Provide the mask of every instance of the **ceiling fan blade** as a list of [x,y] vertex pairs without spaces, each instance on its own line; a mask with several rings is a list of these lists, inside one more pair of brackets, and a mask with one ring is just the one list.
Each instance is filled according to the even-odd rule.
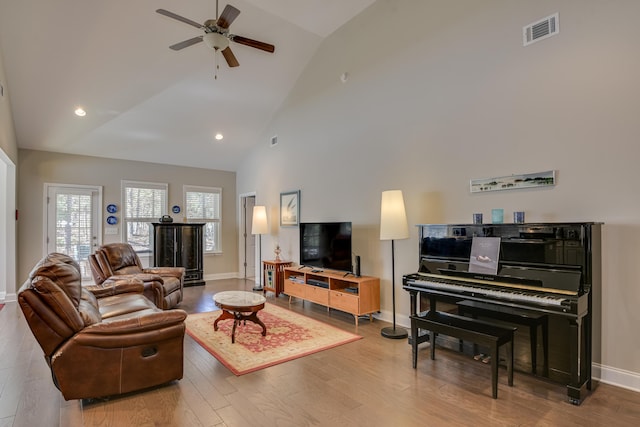
[[189,19],[183,17],[172,12],[168,11],[164,9],[157,9],[156,12],[158,13],[177,20],[182,22],[193,26],[200,29],[203,28],[203,25]]
[[239,62],[237,60],[230,47],[228,47],[221,51],[230,68],[231,67],[235,67],[239,66]]
[[268,52],[273,53],[275,49],[274,45],[258,41],[244,37],[235,35],[230,35],[230,39],[235,42],[244,45],[259,49]]
[[217,26],[224,29],[228,28],[232,22],[236,19],[240,12],[238,9],[230,5],[226,5],[225,8],[220,16],[217,21]]
[[177,43],[168,47],[171,49],[177,51],[185,48],[200,42],[203,41],[203,36],[198,36],[193,38]]

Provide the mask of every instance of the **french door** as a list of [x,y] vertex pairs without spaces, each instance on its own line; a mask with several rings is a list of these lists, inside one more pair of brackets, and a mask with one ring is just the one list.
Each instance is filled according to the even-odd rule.
[[101,241],[99,232],[101,199],[102,195],[101,187],[60,185],[56,184],[45,184],[46,198],[46,234],[45,247],[47,253],[58,252],[71,256],[80,266],[83,280],[91,280],[91,273],[87,257],[100,245]]

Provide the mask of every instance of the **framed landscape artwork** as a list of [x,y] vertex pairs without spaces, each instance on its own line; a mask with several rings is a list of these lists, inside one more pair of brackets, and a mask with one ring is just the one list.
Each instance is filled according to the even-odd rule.
[[542,172],[498,177],[482,179],[474,179],[470,181],[470,193],[506,190],[537,187],[543,187],[552,186],[556,184],[555,170]]
[[300,189],[295,191],[280,193],[280,226],[299,226],[300,202]]

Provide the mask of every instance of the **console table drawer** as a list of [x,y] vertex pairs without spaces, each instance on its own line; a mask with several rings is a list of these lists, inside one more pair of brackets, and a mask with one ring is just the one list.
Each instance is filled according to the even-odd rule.
[[351,295],[344,292],[335,291],[331,291],[329,296],[330,300],[329,305],[333,308],[347,312],[353,314],[359,314],[359,297],[355,295]]
[[304,299],[326,306],[329,305],[329,291],[326,289],[314,286],[306,286]]
[[305,289],[307,285],[294,282],[290,280],[284,280],[284,293],[290,296],[304,298],[305,294]]

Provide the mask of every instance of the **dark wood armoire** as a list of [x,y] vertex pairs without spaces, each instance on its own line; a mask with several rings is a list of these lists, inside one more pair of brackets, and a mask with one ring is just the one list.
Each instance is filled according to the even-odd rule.
[[173,266],[182,267],[186,268],[184,286],[196,286],[205,284],[203,276],[203,238],[204,224],[200,223],[153,223],[154,229],[154,265],[159,267],[166,266]]

